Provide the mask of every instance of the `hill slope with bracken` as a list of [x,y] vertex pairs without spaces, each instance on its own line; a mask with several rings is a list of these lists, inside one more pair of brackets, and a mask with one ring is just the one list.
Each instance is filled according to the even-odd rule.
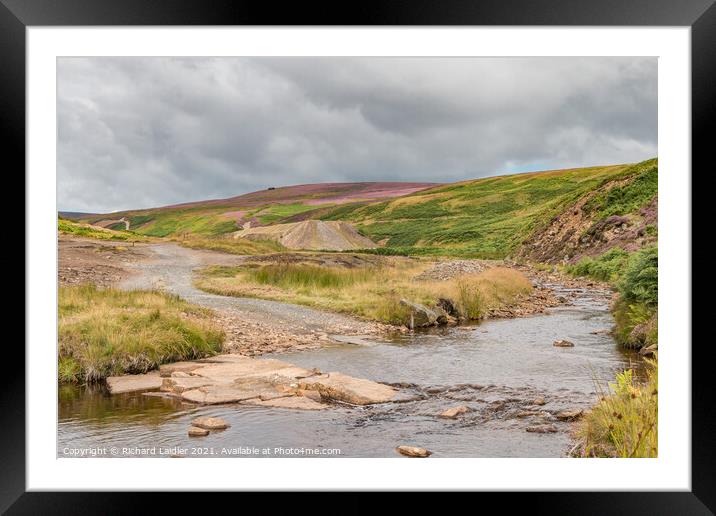
[[[567,254],[570,260],[582,254],[595,254],[639,234],[639,239],[635,245],[641,245],[655,229],[657,160],[653,159],[636,165],[619,165],[507,175],[456,183],[419,191],[410,195],[362,206],[350,205],[323,210],[319,215],[324,220],[343,220],[352,222],[366,236],[383,245],[385,253],[469,256],[485,258],[501,258],[517,255],[538,261],[559,261]],[[583,209],[577,225],[568,214]],[[620,233],[624,238],[611,238]]]
[[631,252],[656,244],[658,231],[658,161],[654,159],[633,166],[581,196],[531,235],[522,245],[517,253],[519,257],[545,263],[574,262],[584,256],[598,256],[613,248],[619,248]]

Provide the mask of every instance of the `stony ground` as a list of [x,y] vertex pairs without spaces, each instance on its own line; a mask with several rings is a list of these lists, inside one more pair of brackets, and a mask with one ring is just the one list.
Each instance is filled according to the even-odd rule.
[[61,235],[58,241],[58,280],[60,285],[77,285],[85,283],[92,283],[98,286],[106,287],[115,285],[131,276],[132,272],[130,265],[147,258],[152,254],[146,244],[121,242],[104,241],[89,239],[82,239]]

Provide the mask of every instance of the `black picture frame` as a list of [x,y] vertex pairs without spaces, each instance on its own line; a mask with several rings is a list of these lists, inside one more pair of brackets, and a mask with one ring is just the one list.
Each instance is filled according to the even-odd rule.
[[[642,26],[691,26],[692,62],[692,170],[712,168],[710,136],[713,132],[716,116],[716,7],[713,0],[415,0],[371,1],[347,4],[336,2],[285,2],[279,6],[269,2],[228,0],[0,0],[0,116],[5,174],[10,176],[11,170],[25,170],[25,28],[34,26],[188,25],[432,25],[462,26],[473,25]],[[687,492],[611,493],[509,493],[510,501],[528,504],[531,512],[594,514],[712,514],[716,507],[716,481],[714,477],[716,425],[711,415],[710,378],[710,344],[692,347],[692,490]],[[146,504],[143,496],[129,496],[125,493],[27,493],[25,487],[25,354],[23,348],[6,349],[5,360],[16,365],[4,373],[4,385],[0,392],[0,417],[4,445],[0,451],[0,510],[9,514],[123,513]],[[187,493],[162,495],[163,510],[175,503],[187,508],[193,499]],[[375,509],[370,505],[344,498],[342,505],[356,511],[366,512]],[[214,503],[224,503],[223,496]],[[26,276],[33,271],[25,269]]]

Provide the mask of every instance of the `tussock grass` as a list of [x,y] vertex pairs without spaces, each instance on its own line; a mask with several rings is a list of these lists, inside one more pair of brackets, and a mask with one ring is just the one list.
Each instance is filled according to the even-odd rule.
[[402,325],[408,323],[410,312],[399,302],[403,298],[432,307],[440,297],[452,299],[465,319],[480,319],[491,309],[499,308],[514,302],[531,291],[531,283],[521,272],[505,268],[492,268],[481,273],[444,281],[417,281],[412,279],[429,266],[427,262],[417,263],[407,260],[397,260],[381,266],[351,268],[320,266],[292,263],[261,265],[257,264],[231,267],[216,266],[203,269],[196,281],[196,285],[203,290],[217,294],[244,297],[256,297],[306,305],[337,312],[346,313],[374,321]]
[[286,249],[279,243],[267,240],[252,240],[241,238],[204,238],[196,236],[188,236],[181,238],[173,238],[173,240],[185,247],[196,249],[203,249],[241,255],[252,255],[269,254],[283,251]]
[[329,268],[311,265],[282,263],[284,264],[272,264],[247,271],[250,279],[260,284],[277,286],[286,289],[333,289],[350,287],[358,283],[364,283],[370,280],[370,270],[365,268],[349,269],[334,267]]
[[610,392],[602,392],[600,401],[582,420],[578,433],[582,443],[581,455],[588,457],[619,457],[626,458],[658,456],[658,368],[656,360],[648,360],[647,381],[639,383],[631,369],[618,374],[614,383],[610,383]]
[[92,285],[60,287],[58,295],[59,335],[58,369],[60,382],[96,382],[113,375],[145,373],[166,362],[199,358],[214,354],[220,350],[224,337],[223,332],[211,324],[211,311],[191,304],[176,296],[157,291],[125,291],[114,289],[99,289]]

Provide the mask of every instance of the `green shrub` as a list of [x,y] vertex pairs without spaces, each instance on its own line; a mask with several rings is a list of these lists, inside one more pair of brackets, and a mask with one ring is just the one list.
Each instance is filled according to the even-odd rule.
[[618,287],[623,299],[628,302],[645,304],[650,307],[655,307],[658,302],[658,251],[656,246],[652,246],[638,251],[629,258],[628,263],[620,281]]
[[[612,311],[615,321],[614,337],[621,346],[631,349],[636,349],[658,343],[658,327],[657,318],[658,314],[655,306],[649,306],[643,303],[631,303],[620,297],[615,304]],[[633,332],[638,326],[644,331]]]
[[629,258],[629,253],[620,248],[613,248],[598,257],[584,257],[576,263],[565,267],[566,272],[573,275],[590,277],[599,281],[614,282],[619,278]]
[[585,417],[580,426],[579,433],[583,443],[580,455],[590,457],[604,457],[641,458],[658,456],[658,367],[656,360],[647,362],[647,378],[645,382],[639,382],[631,369],[617,375],[616,382],[610,384],[611,393],[602,391],[600,401]]

